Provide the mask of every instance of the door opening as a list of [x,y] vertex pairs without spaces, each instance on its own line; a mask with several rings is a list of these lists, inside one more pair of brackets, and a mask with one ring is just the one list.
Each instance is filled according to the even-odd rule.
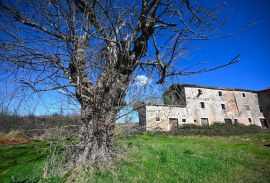
[[261,121],[262,128],[269,128],[269,125],[266,119],[264,118],[260,118],[260,123]]
[[226,125],[227,124],[232,125],[232,119],[228,118],[225,118],[224,120]]
[[170,129],[175,128],[179,127],[178,126],[178,119],[176,118],[169,118]]

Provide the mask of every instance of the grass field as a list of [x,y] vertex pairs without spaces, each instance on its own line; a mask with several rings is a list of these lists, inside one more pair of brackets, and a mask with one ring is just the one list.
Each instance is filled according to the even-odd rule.
[[251,182],[270,183],[270,148],[263,145],[270,144],[270,133],[265,133],[241,136],[227,137],[217,137],[195,136],[175,137],[163,135],[153,135],[149,133],[127,137],[117,140],[116,144],[116,148],[125,152],[122,159],[116,161],[113,170],[99,170],[97,171],[76,169],[66,174],[57,176],[43,177],[43,167],[49,152],[49,146],[42,142],[22,145],[0,145],[0,182],[63,182],[67,181],[74,182],[155,182],[219,182],[241,182],[246,183]]

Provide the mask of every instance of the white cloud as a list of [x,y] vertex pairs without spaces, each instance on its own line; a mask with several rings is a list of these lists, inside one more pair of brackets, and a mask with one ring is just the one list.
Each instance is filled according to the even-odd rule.
[[145,84],[150,84],[152,80],[153,79],[146,77],[148,76],[142,75],[138,75],[137,77],[136,75],[135,81],[135,85],[142,86],[147,85]]
[[61,89],[57,89],[58,92],[62,94],[67,94],[67,92],[65,90]]

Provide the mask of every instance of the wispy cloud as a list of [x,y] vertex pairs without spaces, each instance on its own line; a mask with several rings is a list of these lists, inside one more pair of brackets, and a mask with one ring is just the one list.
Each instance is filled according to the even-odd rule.
[[142,86],[147,85],[145,84],[150,84],[152,80],[152,79],[144,75],[138,75],[137,77],[136,75],[135,81],[135,85]]
[[67,94],[67,92],[66,91],[62,89],[58,89],[57,91],[62,94]]

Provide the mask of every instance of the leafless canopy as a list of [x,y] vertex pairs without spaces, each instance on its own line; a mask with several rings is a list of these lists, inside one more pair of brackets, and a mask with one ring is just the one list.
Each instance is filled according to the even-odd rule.
[[[151,66],[161,75],[157,83],[162,83],[167,76],[176,75],[185,75],[208,71],[210,69],[202,69],[190,72],[191,68],[180,70],[172,66],[182,52],[181,47],[184,42],[190,40],[204,40],[216,38],[212,34],[216,27],[223,24],[216,14],[222,5],[208,9],[199,5],[195,2],[183,1],[144,1],[138,2],[128,1],[91,1],[79,0],[75,1],[69,0],[64,1],[56,0],[41,1],[33,0],[26,1],[8,2],[1,2],[1,55],[2,67],[12,66],[11,70],[21,74],[26,71],[35,71],[34,75],[24,82],[38,91],[64,88],[72,86],[76,86],[75,78],[72,78],[77,66],[87,75],[89,82],[94,85],[105,66],[111,60],[103,57],[107,54],[111,54],[108,57],[117,55],[119,53],[125,57],[129,58],[127,63],[123,62],[123,59],[118,59],[116,66],[120,68],[133,67],[129,70]],[[84,42],[84,48],[88,51],[85,55],[84,63],[76,63],[73,58],[75,50],[83,43],[80,42]],[[234,59],[227,64],[233,63],[237,59]],[[144,57],[148,58],[142,61]]]
[[117,114],[124,103],[124,98],[129,84],[133,77],[135,72],[156,73],[157,83],[163,83],[167,76],[186,75],[210,71],[217,68],[232,64],[238,61],[238,56],[225,64],[214,68],[193,70],[194,65],[181,70],[175,64],[179,57],[184,51],[183,45],[186,41],[216,39],[213,34],[223,23],[217,15],[223,4],[215,7],[209,7],[190,0],[144,0],[140,1],[110,0],[37,0],[6,1],[1,0],[0,5],[1,20],[0,25],[0,52],[1,68],[7,73],[17,76],[21,82],[37,91],[45,91],[59,89],[64,90],[71,95],[75,96],[81,105],[83,125],[80,144],[75,153],[74,163],[98,163],[110,159],[113,130]]

